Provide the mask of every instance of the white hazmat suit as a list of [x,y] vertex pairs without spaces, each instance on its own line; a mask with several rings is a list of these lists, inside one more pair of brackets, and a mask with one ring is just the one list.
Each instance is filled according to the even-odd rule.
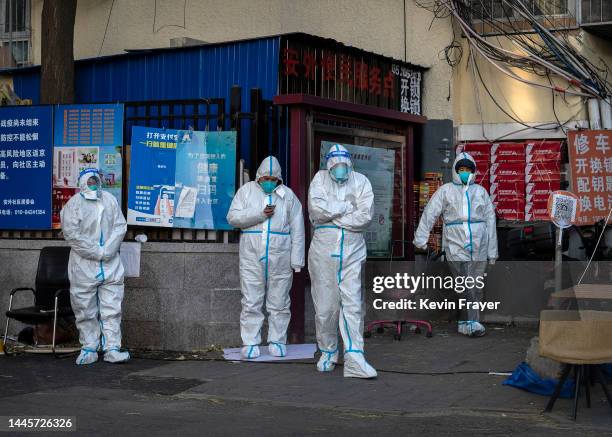
[[[256,358],[260,355],[261,331],[264,319],[263,306],[265,300],[268,317],[268,345],[270,354],[276,356],[286,356],[287,331],[290,320],[290,290],[293,278],[293,270],[298,271],[304,266],[304,222],[301,203],[293,191],[283,184],[280,164],[275,157],[270,156],[264,159],[257,171],[256,180],[247,183],[238,190],[231,204],[227,217],[228,222],[233,226],[241,229],[239,252],[239,265],[242,295],[242,309],[240,318],[241,334],[243,344],[242,355],[246,358]],[[273,176],[281,182],[268,195],[257,181],[264,176]],[[274,214],[268,218],[263,212],[266,205],[275,205]]]
[[[120,351],[121,345],[121,306],[124,293],[124,270],[119,254],[119,248],[127,229],[126,221],[114,196],[107,192],[101,190],[101,180],[97,169],[88,169],[83,171],[79,177],[80,192],[73,196],[61,210],[61,223],[64,236],[71,248],[68,268],[71,302],[80,336],[81,353],[77,359],[77,364],[90,364],[98,360],[98,350],[104,350],[104,360],[110,362],[121,362],[129,360],[129,353]],[[89,188],[87,182],[91,177],[97,181],[95,189]]]
[[[467,184],[463,184],[457,171],[457,167],[461,160],[468,160],[476,169],[476,163],[469,154],[462,152],[457,157],[453,165],[452,182],[445,184],[436,191],[425,208],[414,238],[414,245],[419,248],[426,248],[430,232],[441,213],[444,221],[443,233],[443,244],[446,257],[455,276],[473,277],[484,276],[488,259],[491,264],[498,258],[495,209],[485,188],[474,183],[475,170],[470,176]],[[478,309],[468,309],[468,320],[459,322],[460,333],[480,335],[484,333],[484,327],[479,323],[480,315]],[[480,302],[482,298],[482,289],[472,287],[465,290],[465,298],[472,302]]]
[[[314,232],[308,259],[312,295],[316,314],[316,330],[318,346],[322,353],[317,365],[319,372],[332,371],[338,361],[338,328],[344,344],[344,377],[372,378],[377,376],[376,370],[366,362],[364,355],[363,328],[362,287],[361,277],[363,264],[366,260],[366,244],[362,233],[368,226],[372,217],[374,196],[371,185],[366,176],[352,170],[350,155],[342,145],[333,145],[326,157],[327,170],[319,170],[311,182],[308,195],[310,220],[313,224]],[[343,181],[337,180],[331,173],[332,169],[339,164],[346,164],[349,170],[347,179]]]

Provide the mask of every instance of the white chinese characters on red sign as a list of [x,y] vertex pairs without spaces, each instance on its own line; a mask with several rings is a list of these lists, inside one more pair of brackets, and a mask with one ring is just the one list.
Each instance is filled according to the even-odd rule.
[[579,198],[580,211],[577,225],[591,224],[606,218],[612,206],[612,130],[598,130],[596,131],[569,131],[568,136],[568,145],[570,165],[572,180],[572,190]]

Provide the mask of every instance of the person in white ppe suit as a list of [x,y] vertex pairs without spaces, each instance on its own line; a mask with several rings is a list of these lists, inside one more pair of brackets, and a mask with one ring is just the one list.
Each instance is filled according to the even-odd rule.
[[[443,234],[443,244],[446,256],[454,276],[472,277],[483,276],[488,262],[493,265],[498,256],[495,210],[488,193],[483,187],[475,183],[476,163],[469,154],[461,152],[454,161],[451,183],[446,183],[436,191],[425,208],[415,235],[413,243],[418,248],[425,249],[431,230],[441,213],[444,223]],[[480,311],[470,306],[467,312],[467,320],[458,321],[458,333],[470,336],[481,336],[485,334],[485,328],[480,322]],[[464,295],[468,302],[481,302],[483,289],[474,286],[466,289]]]
[[61,224],[64,237],[71,248],[68,269],[71,303],[75,316],[81,344],[81,352],[76,361],[79,365],[90,364],[98,361],[98,350],[104,351],[104,361],[115,363],[128,361],[130,357],[128,352],[121,350],[121,306],[124,293],[124,269],[118,252],[127,229],[126,221],[114,196],[101,189],[101,179],[97,169],[86,169],[79,176],[80,191],[71,198],[61,211]]
[[377,376],[376,370],[366,362],[364,355],[362,291],[362,267],[366,260],[366,244],[362,233],[368,226],[372,218],[374,196],[370,182],[367,177],[353,170],[350,155],[342,145],[333,145],[326,156],[327,169],[318,171],[311,182],[308,195],[310,220],[313,224],[314,232],[308,259],[312,295],[316,314],[315,319],[317,340],[321,355],[316,368],[322,372],[332,371],[338,361],[338,328],[344,344],[344,377],[372,378]]
[[240,318],[241,334],[243,345],[241,352],[244,358],[253,359],[260,356],[261,331],[264,319],[263,306],[265,300],[268,316],[268,350],[271,355],[282,357],[287,355],[287,331],[290,320],[290,290],[293,278],[293,272],[299,272],[304,265],[304,222],[301,203],[295,194],[283,182],[280,164],[275,157],[269,156],[263,160],[256,173],[256,180],[247,183],[238,190],[231,204],[227,217],[229,224],[241,230],[239,253],[239,266],[242,296],[242,309]]

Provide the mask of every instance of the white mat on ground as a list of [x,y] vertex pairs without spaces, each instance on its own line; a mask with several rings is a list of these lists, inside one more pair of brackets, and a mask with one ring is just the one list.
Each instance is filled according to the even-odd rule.
[[283,357],[276,357],[269,354],[267,345],[261,345],[260,350],[261,356],[255,359],[246,359],[241,356],[241,348],[234,348],[224,349],[224,359],[232,361],[254,361],[256,362],[292,360],[303,359],[312,359],[317,349],[317,344],[289,344],[287,347],[287,356]]

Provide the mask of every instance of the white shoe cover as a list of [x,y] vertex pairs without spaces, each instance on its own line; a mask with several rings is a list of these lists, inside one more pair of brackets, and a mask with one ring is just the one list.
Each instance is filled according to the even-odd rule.
[[89,349],[81,349],[81,351],[79,355],[76,360],[76,364],[79,365],[86,365],[94,363],[98,360],[98,353],[97,351],[93,351]]
[[118,349],[112,349],[104,352],[104,361],[111,363],[122,363],[127,362],[130,358],[130,354],[126,351],[122,352]]
[[334,370],[338,359],[338,353],[337,349],[332,352],[321,351],[321,356],[318,361],[316,367],[319,372],[330,372]]
[[258,345],[253,345],[255,346],[243,346],[241,350],[241,354],[243,358],[248,359],[254,359],[259,357],[260,355],[260,350]]
[[479,337],[484,336],[486,332],[485,328],[482,324],[477,321],[458,321],[458,332],[464,335],[474,337]]
[[268,348],[269,354],[275,357],[286,357],[287,355],[287,349],[286,345],[279,343],[269,343]]
[[364,378],[368,379],[377,377],[377,372],[372,366],[367,363],[362,353],[356,352],[345,352],[344,359],[344,377]]

